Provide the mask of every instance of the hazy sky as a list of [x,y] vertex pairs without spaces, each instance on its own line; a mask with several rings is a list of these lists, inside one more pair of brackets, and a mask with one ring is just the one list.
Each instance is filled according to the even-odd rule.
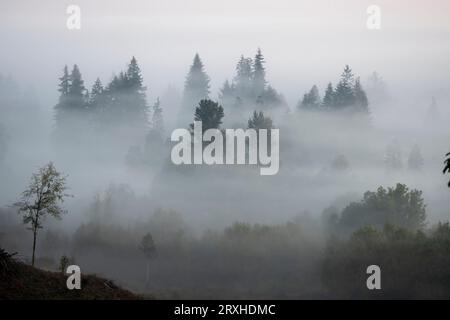
[[[141,65],[146,84],[151,98],[161,94],[169,83],[182,87],[184,77],[195,53],[199,53],[212,80],[213,98],[224,79],[233,77],[235,64],[241,54],[253,56],[258,46],[266,56],[269,81],[293,103],[315,82],[322,89],[328,80],[335,81],[344,64],[349,64],[364,80],[372,70],[378,70],[390,83],[397,84],[404,82],[406,87],[421,86],[430,93],[447,91],[450,81],[450,18],[450,1],[388,0],[379,1],[351,0],[344,1],[326,0],[307,1],[291,0],[229,0],[225,1],[207,0],[135,0],[129,1],[89,0],[18,0],[12,1],[0,0],[0,74],[12,74],[18,80],[37,89],[44,104],[52,104],[57,100],[56,84],[64,64],[78,63],[89,88],[98,75],[105,82],[109,81],[113,73],[123,69],[131,56],[135,55]],[[381,30],[374,31],[366,29],[367,7],[373,3],[381,7]],[[81,7],[81,30],[70,31],[66,28],[67,8],[71,3]]]

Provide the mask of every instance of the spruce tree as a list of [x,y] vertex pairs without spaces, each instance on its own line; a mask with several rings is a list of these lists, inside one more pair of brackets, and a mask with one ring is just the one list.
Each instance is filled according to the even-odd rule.
[[162,110],[159,97],[158,97],[155,103],[152,108],[153,110],[152,117],[152,121],[151,126],[152,124],[152,130],[156,131],[157,132],[163,137],[164,129],[163,110]]
[[83,113],[87,110],[86,91],[80,70],[76,64],[75,64],[69,76],[67,68],[66,66],[63,71],[63,76],[59,78],[60,82],[58,90],[61,93],[59,101],[55,108],[56,136],[60,139],[65,140],[69,138],[68,134],[75,135],[77,130],[81,130],[79,126],[87,119],[84,119],[85,114]]
[[183,123],[187,122],[195,108],[202,99],[209,99],[210,79],[204,70],[204,66],[198,54],[196,54],[192,64],[186,78],[185,83],[182,101],[182,107],[180,117],[180,122]]
[[264,63],[265,63],[264,58],[261,52],[260,48],[258,48],[257,55],[256,53],[253,65],[253,85],[254,93],[258,96],[262,94],[264,92],[266,84]]
[[269,117],[265,117],[263,112],[261,110],[260,112],[254,111],[252,116],[248,121],[248,128],[253,129],[259,130],[260,129],[272,129],[273,127],[273,123],[271,118]]
[[354,93],[355,105],[356,111],[367,113],[369,112],[368,105],[369,105],[367,96],[361,85],[359,77],[358,77],[355,82],[354,89]]
[[342,74],[341,79],[338,84],[336,88],[335,95],[335,103],[337,108],[343,108],[348,107],[354,105],[355,99],[353,90],[354,84],[354,76],[350,67],[346,65]]
[[63,70],[63,76],[59,78],[60,82],[58,90],[60,93],[60,100],[64,98],[68,95],[70,86],[70,78],[67,65],[66,64]]
[[315,85],[314,85],[309,92],[304,95],[302,100],[298,106],[301,110],[315,111],[319,110],[321,104],[320,97],[317,86]]
[[323,98],[322,107],[326,109],[327,110],[331,110],[335,105],[335,93],[331,81],[327,86],[324,97]]
[[91,92],[90,99],[91,97],[91,102],[94,101],[94,102],[98,100],[101,95],[103,94],[104,90],[101,80],[98,78],[97,78],[92,87]]
[[72,108],[78,108],[80,109],[84,107],[84,96],[85,92],[84,81],[83,81],[81,73],[77,65],[75,64],[72,71],[70,75],[70,85],[68,91],[68,95],[71,100]]
[[128,69],[126,73],[126,77],[129,87],[133,90],[141,92],[141,91],[145,90],[145,87],[143,87],[143,77],[142,77],[140,68],[138,65],[136,58],[133,56],[128,66]]
[[234,82],[236,86],[236,94],[242,99],[247,100],[252,98],[253,96],[252,84],[253,80],[253,75],[252,58],[246,58],[242,55],[236,67],[236,75],[234,79]]
[[[224,111],[223,107],[216,102],[208,99],[200,100],[199,106],[196,108],[194,118],[195,121],[202,121],[202,129],[204,133],[207,130],[212,128],[219,129],[222,123],[222,119],[224,116]],[[189,128],[193,129],[194,125],[192,123]]]

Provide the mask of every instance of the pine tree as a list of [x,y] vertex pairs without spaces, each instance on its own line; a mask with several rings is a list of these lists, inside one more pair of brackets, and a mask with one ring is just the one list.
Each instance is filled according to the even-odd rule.
[[304,95],[302,100],[297,107],[303,110],[307,110],[310,111],[319,110],[321,103],[320,97],[318,89],[316,85],[314,85],[309,92]]
[[115,128],[120,127],[129,129],[136,132],[140,131],[144,135],[148,128],[148,113],[149,109],[146,98],[146,87],[143,86],[143,78],[139,67],[136,58],[133,56],[125,71],[120,72],[118,76],[114,76],[111,81],[102,92],[101,114],[98,119],[101,124],[111,128]]
[[69,98],[73,101],[70,102],[72,103],[74,108],[83,108],[84,104],[84,96],[85,92],[84,81],[83,81],[81,73],[77,65],[75,64],[72,71],[70,75],[70,85],[68,90],[68,94]]
[[142,77],[140,68],[138,65],[136,58],[133,56],[128,67],[128,71],[127,69],[126,75],[123,76],[126,80],[128,86],[133,90],[141,92],[145,90],[145,87],[143,87],[143,77]]
[[271,118],[269,117],[265,117],[263,112],[261,110],[260,112],[254,111],[252,116],[248,121],[248,128],[253,129],[259,130],[260,129],[272,129],[273,127],[273,123]]
[[246,58],[242,55],[236,67],[236,75],[234,79],[234,82],[236,86],[236,93],[240,98],[245,100],[253,98],[252,81],[253,83],[253,75],[252,58]]
[[70,78],[67,65],[66,65],[63,70],[63,76],[59,78],[60,82],[58,90],[60,93],[60,100],[61,100],[68,95],[70,86]]
[[356,111],[359,111],[367,113],[369,112],[368,105],[369,105],[367,96],[361,85],[359,77],[358,77],[355,82],[354,89],[355,103]]
[[[222,119],[224,116],[224,112],[223,107],[218,104],[218,103],[208,99],[200,100],[199,106],[196,108],[195,112],[194,121],[202,121],[202,129],[204,133],[207,130],[212,128],[219,129],[222,123]],[[192,130],[195,125],[192,124],[190,126]]]
[[195,108],[201,100],[210,98],[209,97],[210,80],[204,69],[204,66],[198,54],[196,54],[185,81],[185,83],[182,101],[182,107],[180,117],[180,122],[183,123],[187,122]]
[[87,106],[86,97],[86,91],[80,70],[76,64],[75,64],[69,76],[68,74],[67,67],[64,68],[63,75],[60,79],[59,77],[60,82],[58,90],[61,94],[58,104],[55,106],[56,136],[65,140],[67,138],[67,134],[75,134],[75,130],[79,130],[79,125],[84,122],[84,116],[83,112],[85,111]]
[[163,110],[162,110],[159,97],[158,97],[154,105],[153,104],[152,125],[152,130],[157,131],[163,137],[164,129]]
[[353,90],[354,86],[354,76],[350,67],[346,65],[342,74],[341,79],[338,84],[336,88],[335,95],[335,104],[337,108],[343,108],[348,107],[354,105],[355,99]]
[[92,87],[91,91],[91,95],[90,97],[91,103],[94,102],[98,101],[99,97],[103,94],[104,90],[101,80],[98,78],[97,78]]
[[253,65],[253,85],[254,93],[258,96],[262,94],[264,92],[266,84],[264,63],[265,63],[264,58],[261,52],[260,48],[258,48],[257,55],[256,53]]
[[335,93],[331,81],[328,85],[326,90],[325,93],[322,104],[323,108],[329,110],[335,107]]

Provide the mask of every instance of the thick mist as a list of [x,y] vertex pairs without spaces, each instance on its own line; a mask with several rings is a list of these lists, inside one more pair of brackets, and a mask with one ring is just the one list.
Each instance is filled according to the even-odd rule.
[[[51,270],[57,269],[61,256],[66,255],[86,272],[100,274],[142,294],[163,298],[326,298],[339,296],[323,271],[340,262],[327,252],[332,235],[345,241],[365,223],[329,222],[336,217],[344,217],[349,204],[361,202],[366,192],[402,184],[421,191],[426,211],[426,224],[409,228],[408,232],[422,231],[433,240],[436,223],[449,221],[447,177],[442,174],[444,155],[449,152],[450,86],[448,1],[435,1],[433,5],[417,1],[378,1],[382,14],[381,30],[368,30],[366,25],[368,1],[324,1],[227,1],[132,1],[77,1],[81,9],[81,30],[66,29],[68,1],[36,1],[17,1],[0,4],[0,180],[0,243],[6,250],[19,252],[19,259],[29,262],[32,237],[14,206],[33,173],[50,161],[65,175],[71,196],[62,205],[69,211],[59,220],[47,218],[37,240],[37,266]],[[280,132],[280,171],[274,176],[260,176],[258,165],[175,165],[170,161],[171,131],[190,127],[200,100],[208,98],[224,106],[224,116],[219,128],[247,128],[254,111],[261,111]],[[359,82],[368,101],[364,111],[326,109],[324,99],[330,81],[336,98],[345,65],[352,67],[351,89]],[[157,253],[149,260],[139,247],[145,235],[151,233]],[[258,47],[264,62],[260,83],[255,75]],[[318,91],[317,111],[307,99],[315,84]],[[64,65],[72,86],[64,89]],[[149,279],[146,279],[146,264],[150,264]],[[80,80],[79,88],[74,88],[74,79]],[[246,62],[251,70],[245,75]]]

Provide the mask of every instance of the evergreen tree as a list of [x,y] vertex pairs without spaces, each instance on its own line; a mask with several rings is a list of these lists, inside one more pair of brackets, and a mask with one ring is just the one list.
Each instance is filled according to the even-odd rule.
[[198,54],[196,54],[185,81],[185,83],[182,101],[181,117],[180,121],[183,123],[188,120],[194,110],[195,106],[198,105],[199,101],[204,99],[208,99],[209,97],[210,80],[204,69],[204,66]]
[[140,131],[143,134],[148,130],[148,106],[146,98],[146,87],[143,86],[143,78],[139,67],[136,58],[133,56],[125,71],[120,72],[118,76],[114,76],[106,88],[102,90],[101,99],[101,111],[98,115],[98,121],[104,126],[112,128],[117,128],[119,127],[131,129],[136,132]]
[[142,77],[140,68],[138,65],[136,58],[133,56],[128,66],[128,69],[125,76],[124,74],[123,76],[126,80],[128,86],[133,90],[140,92],[144,91],[146,89],[143,85],[143,77]]
[[158,97],[154,105],[153,104],[152,126],[152,130],[159,132],[163,137],[164,129],[163,110],[162,110],[159,97]]
[[331,81],[327,86],[323,100],[322,104],[323,108],[324,108],[328,110],[332,109],[335,105],[335,93]]
[[60,79],[59,77],[60,82],[58,90],[60,93],[59,103],[55,106],[55,116],[57,136],[64,139],[67,138],[67,134],[75,134],[75,131],[79,130],[79,125],[84,122],[84,112],[87,108],[86,91],[80,70],[76,64],[75,64],[69,76],[67,67],[64,68],[63,75]]
[[272,129],[273,127],[273,123],[271,118],[269,117],[265,117],[263,112],[261,110],[260,112],[254,111],[252,116],[248,121],[248,128],[259,130],[260,129]]
[[262,94],[264,92],[266,84],[264,62],[265,64],[264,58],[261,52],[260,48],[258,48],[257,55],[256,53],[253,65],[253,85],[254,93],[258,96]]
[[[206,130],[214,128],[219,129],[222,123],[222,119],[224,116],[224,112],[223,107],[218,104],[218,103],[208,99],[200,100],[199,106],[196,108],[195,112],[194,121],[202,121],[202,129],[204,133]],[[192,124],[190,126],[192,130],[195,125]]]
[[355,82],[354,88],[355,104],[356,111],[366,112],[367,113],[369,112],[368,105],[368,99],[366,94],[361,85],[359,77],[358,77]]
[[236,86],[236,94],[242,99],[246,100],[251,98],[253,94],[252,86],[253,82],[253,75],[252,58],[246,58],[242,55],[236,67],[236,75],[234,79],[234,82]]
[[298,108],[302,109],[303,110],[307,110],[311,111],[320,109],[321,103],[319,92],[318,89],[316,85],[314,85],[309,92],[305,94],[301,102],[299,103]]
[[408,157],[408,167],[410,170],[417,171],[421,171],[423,167],[424,163],[424,160],[421,153],[419,146],[416,144],[412,148]]
[[63,70],[63,76],[59,78],[60,82],[58,90],[60,93],[60,100],[67,96],[69,92],[70,84],[70,78],[67,65],[66,65]]
[[336,88],[335,95],[335,103],[336,107],[341,109],[346,107],[353,106],[355,101],[354,90],[353,92],[354,82],[354,76],[350,67],[346,65],[342,74],[341,79],[338,84]]
[[84,99],[85,91],[84,82],[80,71],[77,65],[75,64],[72,71],[70,75],[70,85],[68,89],[68,96],[71,101],[72,108],[76,108],[79,109],[84,108]]
[[230,84],[230,83],[227,79],[220,90],[219,95],[219,99],[222,105],[226,107],[226,108],[231,107],[235,107],[236,105],[236,99],[234,95],[235,93],[235,89],[234,84]]
[[98,78],[97,78],[93,85],[91,91],[90,100],[91,104],[93,102],[99,101],[98,100],[103,93],[104,91],[104,89],[100,79]]

